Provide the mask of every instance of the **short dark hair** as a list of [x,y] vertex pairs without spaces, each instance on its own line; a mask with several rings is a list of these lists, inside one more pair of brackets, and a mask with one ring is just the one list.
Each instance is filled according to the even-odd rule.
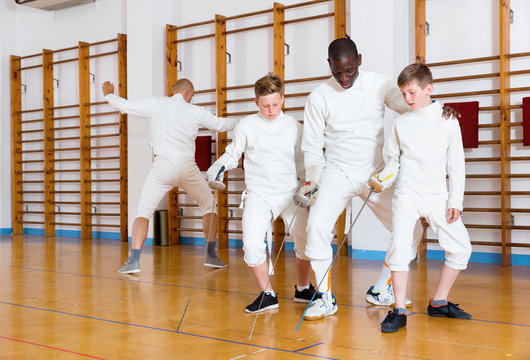
[[337,58],[352,56],[356,58],[358,55],[356,44],[351,39],[347,38],[340,38],[332,41],[328,48],[328,58],[331,59],[339,59]]
[[259,99],[260,96],[269,95],[269,94],[278,93],[283,96],[283,81],[281,77],[271,72],[256,81],[254,88],[256,99]]
[[429,84],[433,84],[433,79],[432,74],[428,66],[423,63],[419,62],[419,63],[410,64],[402,70],[399,76],[398,75],[397,83],[400,88],[409,84],[415,81],[422,89]]

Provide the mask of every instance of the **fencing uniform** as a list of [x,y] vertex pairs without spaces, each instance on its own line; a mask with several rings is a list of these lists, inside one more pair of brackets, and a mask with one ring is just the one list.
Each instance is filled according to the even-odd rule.
[[[385,105],[401,114],[409,110],[399,90],[387,76],[369,72],[360,72],[350,89],[343,89],[332,77],[309,95],[304,112],[304,128],[302,142],[302,148],[306,170],[316,166],[324,167],[315,204],[311,208],[308,221],[308,241],[305,254],[312,259],[332,259],[332,232],[336,220],[355,195],[365,200],[369,192],[365,183],[375,172],[383,167],[382,150],[384,142],[384,125],[383,121]],[[391,232],[392,218],[391,214],[392,188],[385,192],[372,194],[367,204],[385,227]],[[421,226],[417,225],[418,242],[421,236]]]
[[258,266],[266,261],[266,248],[264,240],[270,222],[281,215],[287,225],[290,225],[296,210],[295,219],[289,231],[294,238],[296,256],[301,259],[308,259],[304,257],[306,238],[307,209],[299,208],[297,212],[292,199],[299,185],[298,177],[304,178],[303,172],[302,155],[299,151],[302,127],[294,118],[281,112],[275,120],[269,120],[258,113],[249,116],[241,120],[234,129],[233,140],[227,147],[225,152],[211,167],[217,169],[223,166],[228,170],[236,168],[240,157],[244,153],[245,182],[246,188],[243,201],[244,207],[242,224],[243,232],[243,249],[245,253],[244,259],[249,266]]
[[[465,180],[465,161],[460,128],[457,119],[446,120],[441,117],[442,109],[440,103],[435,102],[427,106],[401,116],[397,118],[387,142],[385,157],[387,165],[379,177],[384,178],[389,168],[396,175],[399,170],[393,201],[393,237],[389,250],[389,263],[392,271],[408,271],[408,264],[414,257],[411,248],[413,227],[420,215],[425,218],[439,239],[440,246],[446,251],[446,266],[458,270],[466,269],[471,252],[471,247],[468,233],[460,217],[456,222],[448,224],[446,219],[447,209],[452,208],[462,211]],[[446,175],[449,175],[449,192],[447,188]]]
[[150,122],[155,160],[143,187],[136,216],[149,219],[165,194],[174,187],[180,187],[197,202],[202,213],[211,213],[215,202],[210,189],[195,162],[195,141],[199,128],[203,127],[218,131],[226,131],[232,129],[238,121],[219,118],[200,107],[186,102],[181,94],[176,94],[171,97],[156,97],[139,101],[129,101],[114,94],[109,94],[104,97],[109,104],[123,113],[149,118]]

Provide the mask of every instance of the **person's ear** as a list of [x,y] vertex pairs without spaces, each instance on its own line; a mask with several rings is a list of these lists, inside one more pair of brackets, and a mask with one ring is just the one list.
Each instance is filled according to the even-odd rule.
[[362,55],[360,54],[358,54],[357,61],[358,66],[361,66],[362,62]]
[[260,107],[259,106],[257,98],[254,98],[254,101],[256,105],[256,106]]
[[433,92],[433,84],[428,84],[425,86],[425,90],[428,96],[429,95]]
[[281,96],[281,104],[283,105],[284,104],[284,100],[285,98],[283,94]]

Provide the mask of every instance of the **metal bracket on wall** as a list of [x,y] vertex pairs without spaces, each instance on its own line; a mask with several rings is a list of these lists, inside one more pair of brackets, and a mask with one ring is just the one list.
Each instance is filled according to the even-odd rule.
[[427,21],[425,24],[425,34],[428,35],[430,34],[430,25]]
[[61,212],[61,207],[59,205],[55,205],[55,206],[57,210],[56,212],[59,213]]
[[97,207],[93,205],[91,207],[93,211],[94,214],[97,213]]
[[177,72],[183,71],[182,70],[182,62],[178,60],[177,61]]
[[285,42],[286,53],[285,51],[285,56],[288,56],[290,53],[290,45],[286,43]]
[[231,54],[227,52],[226,51],[227,59],[227,64],[231,64]]
[[26,85],[22,84],[21,85],[21,91],[22,93],[26,93]]
[[59,80],[55,78],[53,80],[53,85],[54,83],[53,87],[55,88],[58,88],[59,86]]
[[183,208],[179,208],[178,211],[178,216],[183,216]]
[[89,73],[90,79],[89,83],[90,82],[91,83],[95,83],[95,74]]
[[514,22],[514,13],[513,9],[510,9],[510,24],[513,24]]

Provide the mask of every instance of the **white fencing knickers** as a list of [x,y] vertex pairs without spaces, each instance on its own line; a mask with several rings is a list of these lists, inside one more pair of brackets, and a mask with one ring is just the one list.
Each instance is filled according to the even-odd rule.
[[[365,180],[353,183],[348,179],[342,170],[335,165],[327,163],[324,169],[315,204],[310,207],[307,230],[308,240],[306,250],[306,256],[311,259],[331,259],[333,255],[331,244],[333,237],[332,232],[339,216],[350,203],[353,196],[358,196],[365,201],[370,191],[367,186]],[[392,205],[393,187],[381,193],[373,193],[366,204],[388,231],[392,232]],[[415,243],[411,244],[411,251],[415,253],[422,236],[422,228],[419,222],[414,230]],[[385,261],[389,258],[387,253]]]
[[447,199],[439,199],[436,201],[423,201],[420,208],[412,199],[410,195],[397,190],[394,197],[393,206],[393,223],[394,225],[393,236],[389,250],[389,264],[392,271],[409,271],[409,262],[414,258],[414,254],[411,254],[411,247],[413,227],[415,223],[420,216],[424,217],[438,237],[440,246],[445,250],[446,259],[445,265],[456,270],[463,270],[467,268],[467,264],[471,254],[471,246],[469,236],[461,218],[452,224],[447,223]]
[[175,187],[181,187],[198,205],[203,215],[213,211],[215,202],[212,192],[196,164],[194,158],[184,158],[174,159],[175,164],[166,157],[156,156],[153,165],[145,182],[141,194],[139,204],[137,210],[137,217],[143,217],[150,219],[162,199],[168,191]]
[[[262,264],[267,260],[265,237],[268,227],[273,215],[270,206],[256,193],[248,191],[244,200],[244,207],[242,219],[243,243],[244,259],[248,266],[254,267]],[[301,207],[296,211],[297,207],[291,200],[280,214],[284,221],[286,228],[292,223],[288,233],[294,238],[295,250],[295,256],[303,260],[309,260],[304,256],[307,239],[306,229],[308,210]],[[296,212],[295,218],[293,223],[293,216]],[[287,198],[291,199],[292,195]]]

